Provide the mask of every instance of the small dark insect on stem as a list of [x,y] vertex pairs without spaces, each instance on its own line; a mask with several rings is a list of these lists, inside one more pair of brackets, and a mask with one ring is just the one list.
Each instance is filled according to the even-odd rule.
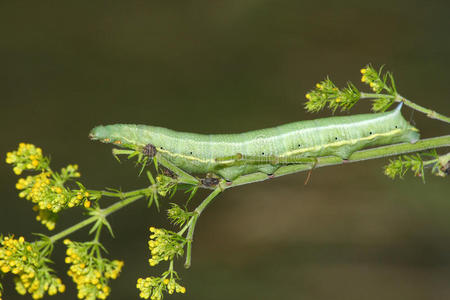
[[149,157],[149,158],[153,158],[156,155],[157,151],[155,146],[151,144],[147,144],[143,149],[143,154]]
[[208,187],[212,187],[218,185],[220,181],[219,180],[218,178],[209,177],[201,179],[201,183],[205,186]]
[[159,164],[158,167],[162,174],[169,177],[175,179],[179,177],[173,172],[173,171],[168,168],[163,166],[164,165]]

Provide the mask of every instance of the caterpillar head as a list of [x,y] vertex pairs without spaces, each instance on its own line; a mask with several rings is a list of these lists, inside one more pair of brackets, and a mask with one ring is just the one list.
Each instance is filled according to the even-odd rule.
[[100,125],[93,128],[89,134],[89,138],[92,140],[102,140],[107,139],[108,136],[109,138],[109,132],[110,131],[106,130],[105,126]]
[[118,138],[114,136],[114,132],[111,127],[115,125],[109,125],[105,126],[101,125],[92,129],[88,137],[92,140],[98,140],[105,143],[110,143],[121,144],[121,142]]

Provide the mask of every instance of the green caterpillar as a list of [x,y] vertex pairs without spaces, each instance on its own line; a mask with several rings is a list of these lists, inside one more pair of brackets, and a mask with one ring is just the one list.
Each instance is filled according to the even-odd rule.
[[402,103],[396,109],[384,113],[364,114],[349,116],[332,117],[291,123],[276,127],[258,130],[237,134],[220,134],[212,135],[178,132],[164,128],[144,125],[124,124],[118,124],[94,127],[89,135],[91,139],[109,143],[114,143],[123,147],[135,149],[150,149],[153,155],[158,152],[176,166],[190,174],[214,174],[230,181],[242,175],[259,172],[271,175],[282,165],[297,163],[304,163],[318,157],[332,155],[340,157],[345,160],[355,151],[371,146],[408,142],[415,143],[419,138],[418,129],[409,124],[400,113]]

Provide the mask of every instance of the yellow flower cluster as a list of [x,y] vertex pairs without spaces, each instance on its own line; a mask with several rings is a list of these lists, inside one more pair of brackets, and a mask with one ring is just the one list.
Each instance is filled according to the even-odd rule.
[[[158,229],[154,227],[150,227],[149,230],[151,232],[150,239],[148,243],[151,254],[149,261],[150,266],[154,266],[163,261],[173,260],[175,255],[183,255],[186,239],[174,232],[163,229]],[[178,293],[185,293],[186,289],[175,281],[178,276],[171,268],[160,277],[155,277],[139,278],[136,286],[140,291],[140,297],[145,299],[160,300],[163,298],[163,292],[168,292],[169,294]]]
[[6,163],[15,165],[14,166],[13,170],[16,175],[20,175],[23,170],[37,170],[42,169],[47,167],[48,163],[46,159],[42,155],[42,150],[32,144],[20,143],[17,151],[7,152]]
[[140,290],[139,296],[144,299],[159,300],[163,299],[163,292],[167,292],[172,295],[174,292],[179,293],[186,293],[186,288],[177,283],[175,279],[171,275],[170,279],[168,278],[152,277],[142,278],[138,278],[136,287]]
[[335,99],[338,95],[340,91],[334,84],[332,81],[327,78],[321,82],[316,84],[315,89],[308,92],[305,96],[308,101],[305,103],[305,107],[308,111],[315,112],[322,110],[331,99]]
[[49,295],[54,295],[58,292],[64,292],[65,288],[60,279],[50,273],[51,271],[45,264],[46,257],[42,256],[36,243],[27,243],[23,237],[16,239],[12,236],[1,239],[0,256],[0,271],[4,273],[11,273],[16,275],[15,279],[16,289],[18,293],[23,295],[27,293],[32,294],[33,299],[42,299],[47,291]]
[[80,177],[77,165],[70,165],[62,169],[60,174],[55,173],[47,167],[39,174],[24,178],[20,178],[16,184],[16,188],[20,191],[19,197],[24,198],[36,204],[32,209],[38,212],[36,219],[46,226],[50,230],[54,230],[57,217],[57,213],[64,209],[84,204],[85,207],[90,207],[91,203],[89,199],[90,195],[83,187],[79,190],[72,190],[64,186],[65,181],[69,179]]
[[27,179],[21,178],[19,179],[16,185],[16,188],[21,191],[18,197],[25,198],[39,205],[39,209],[47,209],[51,211],[56,213],[60,211],[64,203],[65,205],[65,192],[62,187],[56,186],[53,180],[51,180],[51,172],[43,172],[39,174],[34,176],[27,176]]
[[385,175],[386,175],[394,180],[396,177],[403,178],[409,169],[415,174],[413,175],[424,178],[424,163],[421,156],[418,154],[413,155],[404,155],[397,158],[389,161],[389,164],[385,168]]
[[376,70],[369,66],[367,67],[360,70],[360,71],[362,75],[361,80],[361,82],[369,84],[373,91],[377,93],[380,93],[386,86],[385,82],[380,79],[379,75],[376,71]]
[[[40,210],[49,210],[54,213],[57,213],[67,207],[73,207],[78,205],[82,202],[86,201],[89,194],[87,191],[79,191],[75,194],[71,190],[64,187],[63,183],[53,178],[51,170],[32,176],[27,176],[27,179],[20,178],[16,184],[16,188],[21,191],[18,196],[30,200],[38,205]],[[66,178],[79,177],[79,173],[76,172],[77,166],[69,165],[68,167],[63,169],[61,173],[61,177]],[[68,173],[67,169],[71,170]]]
[[89,192],[88,192],[84,190],[79,190],[75,195],[71,197],[71,198],[67,204],[68,207],[71,208],[79,205],[82,203],[87,208],[91,207],[91,203],[88,197],[90,196]]
[[156,180],[158,188],[157,187],[158,194],[164,197],[169,193],[174,191],[174,189],[176,186],[176,181],[172,178],[165,175],[158,175],[156,178]]
[[398,160],[390,160],[390,163],[386,166],[385,167],[384,174],[391,178],[391,179],[395,179],[398,174],[401,178],[404,174],[403,165],[401,159],[396,159]]
[[94,245],[91,243],[85,243],[73,242],[67,239],[63,242],[68,246],[65,262],[72,265],[67,273],[77,285],[79,299],[106,299],[110,292],[110,288],[108,284],[109,279],[116,279],[120,272],[124,263],[117,260],[111,261],[105,258],[93,257],[92,254],[95,251],[90,251]]
[[40,222],[47,227],[47,229],[51,231],[55,228],[57,219],[58,219],[58,215],[49,210],[45,209],[44,210],[40,210],[38,205],[35,205],[33,208],[34,211],[38,212],[38,215],[36,216],[36,220]]
[[79,171],[78,170],[78,166],[77,164],[71,165],[69,164],[66,168],[62,168],[61,173],[61,177],[66,178],[79,178],[81,175]]
[[163,282],[167,287],[168,293],[173,295],[174,291],[178,293],[183,293],[183,295],[186,291],[186,288],[177,283],[175,279],[174,278],[170,278],[170,279],[167,278],[163,280]]
[[152,234],[150,235],[150,239],[148,243],[150,252],[152,256],[149,260],[150,266],[154,266],[163,260],[166,261],[173,258],[176,255],[183,255],[183,250],[185,242],[186,242],[184,238],[177,234],[173,232],[167,230],[150,227],[149,229]]

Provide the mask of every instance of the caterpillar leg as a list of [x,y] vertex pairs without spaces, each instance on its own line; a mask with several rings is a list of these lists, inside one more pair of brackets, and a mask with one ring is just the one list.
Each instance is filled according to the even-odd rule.
[[177,175],[177,177],[181,178],[186,181],[188,181],[185,183],[199,184],[200,182],[197,178],[181,169],[176,166],[169,161],[164,158],[163,156],[158,153],[159,154],[155,154],[156,162],[166,168],[170,171]]
[[155,146],[151,144],[147,144],[143,149],[142,152],[146,157],[147,160],[153,158],[156,168],[161,170],[164,175],[174,178],[182,178],[187,183],[198,184],[201,182],[197,178],[186,172],[182,170],[163,157],[157,150]]
[[274,178],[273,172],[274,173],[281,165],[292,164],[311,164],[311,168],[308,172],[307,177],[304,184],[307,185],[311,177],[312,173],[318,162],[318,159],[315,157],[288,157],[284,158],[279,158],[276,160],[280,163],[272,173],[264,173],[268,174],[269,178]]
[[275,177],[274,174],[281,166],[282,165],[274,165],[266,164],[268,165],[263,165],[259,166],[258,171],[263,173],[265,174],[271,179]]
[[[292,164],[310,164],[311,168],[308,172],[307,177],[304,183],[306,186],[311,178],[312,172],[318,163],[318,159],[315,157],[287,157],[285,158],[279,158],[280,163],[285,164],[283,165]],[[269,178],[273,178],[274,176],[272,173],[271,176],[269,174]],[[277,170],[280,166],[282,165],[278,165]]]
[[256,156],[244,155],[240,153],[234,155],[217,158],[214,160],[223,166],[218,169],[214,173],[229,181],[231,181],[244,174],[249,174],[259,172],[266,174],[270,178],[275,178],[274,174],[281,166],[291,164],[311,164],[315,166],[317,162],[317,158],[307,157],[280,157],[272,155],[265,155],[263,151],[262,154]]
[[226,181],[230,182],[243,175],[259,172],[272,176],[274,173],[281,165],[261,164],[253,164],[250,163],[246,164],[236,164],[218,169],[213,172],[226,180]]
[[247,174],[246,170],[245,165],[233,165],[233,166],[221,168],[213,173],[215,174],[226,180],[226,181],[231,183],[232,181],[243,174]]

